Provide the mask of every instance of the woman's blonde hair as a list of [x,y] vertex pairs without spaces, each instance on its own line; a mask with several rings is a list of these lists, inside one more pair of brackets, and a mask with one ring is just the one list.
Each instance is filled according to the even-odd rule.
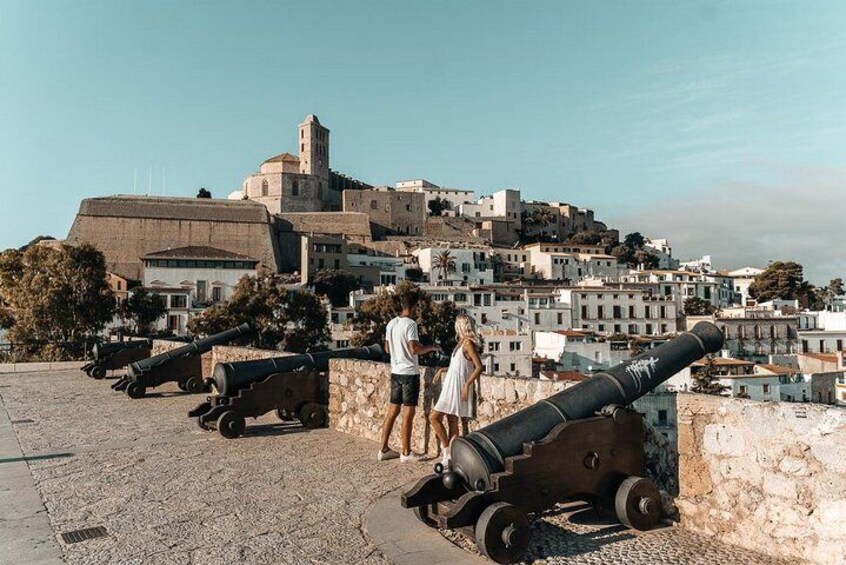
[[482,340],[479,334],[474,320],[470,317],[464,314],[461,314],[456,317],[455,328],[458,343],[465,339],[469,339],[479,351],[482,347]]

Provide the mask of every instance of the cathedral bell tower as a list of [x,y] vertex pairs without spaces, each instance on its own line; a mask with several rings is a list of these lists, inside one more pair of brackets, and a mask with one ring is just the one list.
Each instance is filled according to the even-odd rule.
[[321,125],[316,115],[311,114],[307,116],[303,123],[299,125],[299,143],[300,173],[318,176],[322,185],[322,192],[328,190],[329,184],[329,129]]

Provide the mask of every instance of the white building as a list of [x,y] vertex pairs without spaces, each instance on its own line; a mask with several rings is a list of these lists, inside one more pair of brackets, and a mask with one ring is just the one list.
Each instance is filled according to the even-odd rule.
[[564,371],[577,371],[584,374],[588,374],[601,370],[607,369],[624,361],[630,357],[630,352],[627,347],[617,348],[613,342],[604,339],[600,340],[592,333],[579,330],[560,330],[558,331],[538,331],[534,333],[535,346],[534,351],[534,357],[548,359],[555,362],[556,369]]
[[690,298],[697,297],[719,308],[729,306],[732,302],[734,293],[728,286],[724,286],[724,281],[711,275],[678,270],[662,270],[632,271],[622,277],[623,281],[630,282],[651,283],[656,284],[660,295],[667,297],[675,297],[679,308],[683,308],[684,302]]
[[529,264],[532,272],[544,279],[562,281],[566,284],[576,284],[585,279],[596,279],[608,282],[617,282],[624,269],[618,262],[616,257],[600,252],[581,252],[575,250],[578,246],[556,243],[536,243],[525,246],[524,250],[528,252]]
[[481,357],[487,374],[498,375],[532,377],[532,344],[531,335],[499,327],[486,326],[479,329],[484,342],[484,350]]
[[689,261],[681,261],[677,268],[680,270],[701,273],[711,273],[715,272],[713,267],[711,255],[703,255],[701,258],[688,260]]
[[[417,259],[420,268],[431,283],[449,285],[485,285],[494,283],[494,272],[489,249],[453,247],[430,247],[416,250],[412,253]],[[442,269],[437,259],[447,252],[454,263],[454,269]]]
[[409,266],[404,261],[402,258],[378,253],[371,249],[360,246],[351,245],[348,248],[346,259],[348,264],[354,271],[358,268],[369,267],[374,267],[378,269],[379,273],[378,285],[393,285],[397,284],[406,278],[406,271]]
[[428,211],[429,202],[439,198],[445,203],[445,209],[443,215],[457,215],[460,206],[466,204],[472,204],[475,199],[475,193],[471,190],[441,187],[423,179],[398,181],[395,185],[396,190],[406,192],[416,192],[424,194],[426,210]]
[[798,335],[801,353],[831,353],[844,351],[844,345],[846,345],[846,312],[818,311],[816,312],[805,312],[798,314],[799,328]]
[[621,333],[630,335],[659,336],[674,333],[678,330],[678,318],[679,314],[675,300],[671,297],[655,296],[638,289],[607,287],[564,288],[558,291],[558,301],[568,306],[572,316],[572,327],[607,335]]
[[651,239],[647,238],[644,244],[645,249],[658,258],[658,268],[671,270],[679,268],[679,261],[672,257],[672,249],[667,239]]
[[493,195],[480,198],[477,203],[473,203],[463,204],[459,206],[459,215],[471,218],[501,218],[514,223],[514,229],[520,229],[521,225],[521,219],[522,205],[519,189],[504,189],[494,193]]
[[765,270],[760,268],[747,266],[724,274],[733,279],[733,290],[738,293],[740,300],[740,304],[744,306],[751,300],[749,293],[749,287],[758,275],[759,275]]
[[210,305],[228,299],[240,279],[246,275],[255,276],[258,260],[212,247],[190,246],[151,253],[141,257],[143,263],[142,284],[149,290],[165,297],[168,309],[165,318],[155,323],[157,331],[167,329],[178,335],[185,335],[188,320]]

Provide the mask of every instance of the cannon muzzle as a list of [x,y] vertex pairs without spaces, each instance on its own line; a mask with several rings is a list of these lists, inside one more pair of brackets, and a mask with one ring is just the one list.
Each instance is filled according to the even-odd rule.
[[692,330],[684,333],[662,345],[639,355],[606,371],[595,374],[591,378],[560,392],[464,437],[456,438],[451,444],[451,457],[454,476],[447,472],[443,478],[455,484],[459,479],[468,489],[480,491],[490,488],[492,474],[503,471],[505,458],[521,453],[523,444],[540,440],[562,422],[592,417],[602,408],[609,405],[627,406],[684,368],[705,355],[719,351],[723,344],[723,335],[715,325],[709,322],[699,322]]
[[252,332],[253,328],[250,324],[245,323],[236,327],[205,338],[199,339],[180,347],[148,358],[129,365],[128,374],[135,377],[173,360],[200,355],[209,351],[216,345],[221,345]]
[[260,381],[273,374],[293,372],[299,370],[307,370],[324,371],[328,369],[330,359],[342,359],[340,358],[371,360],[381,360],[384,356],[384,351],[380,345],[369,346],[313,353],[289,355],[266,359],[216,364],[213,370],[212,378],[219,395],[234,395],[240,390],[248,387],[253,383]]

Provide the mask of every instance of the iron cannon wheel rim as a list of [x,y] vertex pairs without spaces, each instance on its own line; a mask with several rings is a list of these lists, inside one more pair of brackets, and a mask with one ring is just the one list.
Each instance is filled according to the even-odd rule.
[[416,518],[422,523],[429,527],[437,529],[438,525],[437,521],[432,518],[430,512],[430,508],[427,504],[426,506],[419,506],[413,508],[413,512]]
[[198,416],[197,415],[197,420],[198,426],[202,429],[207,431],[211,431],[212,429],[207,424],[203,422],[203,416],[202,415]]
[[477,545],[482,554],[493,561],[503,564],[513,563],[519,560],[528,548],[531,537],[531,527],[526,512],[514,505],[504,502],[497,502],[487,507],[480,516],[475,527],[475,536]]
[[144,397],[146,393],[146,387],[141,383],[137,381],[132,381],[127,384],[126,389],[126,393],[130,398],[134,399],[138,399]]
[[96,380],[100,380],[106,377],[106,369],[100,366],[96,366],[91,368],[89,375]]
[[319,404],[310,402],[305,404],[301,409],[299,414],[301,423],[306,427],[312,429],[319,428],[324,426],[328,415],[325,407]]
[[194,377],[189,377],[184,383],[184,390],[189,393],[193,394],[197,394],[203,392],[204,388],[204,384],[200,378]]
[[[618,518],[623,525],[636,530],[643,531],[653,528],[661,518],[661,500],[659,491],[653,482],[645,478],[632,476],[625,479],[619,487],[615,496],[615,511]],[[644,501],[650,501],[646,505]],[[647,511],[643,512],[645,507]]]
[[233,439],[241,436],[244,432],[246,423],[244,417],[230,409],[219,416],[217,423],[217,428],[222,437],[229,439]]

